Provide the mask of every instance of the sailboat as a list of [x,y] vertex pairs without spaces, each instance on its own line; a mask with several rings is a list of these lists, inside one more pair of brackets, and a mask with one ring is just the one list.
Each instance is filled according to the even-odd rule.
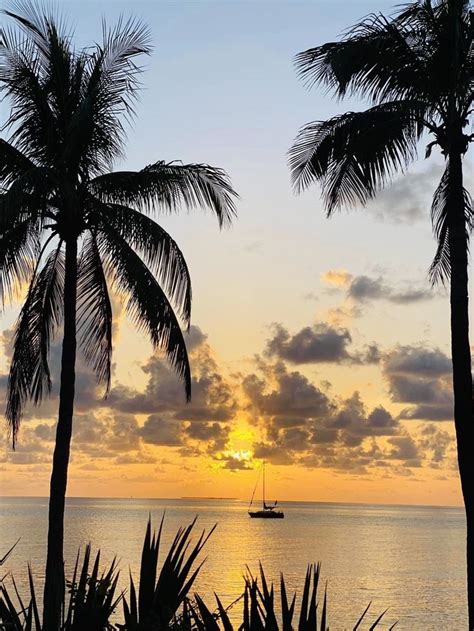
[[258,482],[258,478],[257,480],[248,509],[248,513],[251,518],[274,519],[280,519],[284,518],[284,514],[281,510],[277,509],[277,501],[275,501],[273,505],[266,504],[265,497],[265,460],[263,463],[263,481],[262,504],[262,509],[252,511],[250,510],[252,506],[254,497]]

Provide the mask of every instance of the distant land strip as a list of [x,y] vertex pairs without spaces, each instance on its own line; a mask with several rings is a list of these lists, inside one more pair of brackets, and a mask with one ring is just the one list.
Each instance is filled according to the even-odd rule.
[[232,497],[223,497],[203,496],[183,496],[179,499],[186,500],[192,499],[213,500],[237,500],[240,498]]

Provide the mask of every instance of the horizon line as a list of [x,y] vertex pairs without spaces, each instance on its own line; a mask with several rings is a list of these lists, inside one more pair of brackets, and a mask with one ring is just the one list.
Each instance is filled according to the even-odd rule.
[[[459,504],[427,504],[384,502],[362,502],[346,501],[324,500],[309,500],[297,499],[287,500],[278,500],[279,504],[283,503],[290,504],[330,504],[339,505],[362,506],[403,507],[464,509],[463,505]],[[220,501],[233,501],[246,502],[246,499],[235,497],[199,496],[161,497],[110,496],[93,496],[71,495],[66,497],[66,501],[70,499],[101,500],[125,500],[164,501],[173,500],[182,501],[197,500]],[[23,499],[42,499],[49,500],[49,495],[8,495],[0,494],[0,499],[10,499],[14,498]]]

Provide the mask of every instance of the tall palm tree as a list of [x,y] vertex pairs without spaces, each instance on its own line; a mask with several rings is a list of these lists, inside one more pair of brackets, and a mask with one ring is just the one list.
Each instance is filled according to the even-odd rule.
[[122,158],[125,139],[124,120],[133,116],[141,69],[136,59],[150,51],[149,32],[139,21],[119,22],[113,30],[104,27],[103,44],[77,51],[65,24],[52,15],[44,15],[29,3],[8,14],[16,26],[11,30],[4,29],[0,40],[0,88],[11,104],[8,140],[0,139],[0,299],[8,298],[17,285],[29,287],[17,324],[9,377],[6,415],[15,446],[25,404],[31,399],[37,406],[52,387],[48,359],[50,341],[61,326],[63,333],[58,419],[50,491],[48,544],[44,599],[44,631],[58,630],[64,587],[63,548],[64,509],[74,407],[76,343],[107,392],[110,386],[112,342],[112,314],[109,287],[127,296],[127,310],[137,326],[148,334],[155,348],[162,349],[183,383],[187,400],[191,393],[190,369],[184,339],[173,305],[185,326],[189,326],[191,307],[191,284],[187,264],[175,240],[149,216],[156,210],[175,211],[182,207],[207,207],[215,213],[220,225],[228,224],[235,213],[235,195],[225,171],[206,165],[156,162],[139,171],[111,171],[117,159]]
[[463,184],[463,158],[473,137],[467,130],[474,94],[474,15],[467,0],[420,0],[406,5],[390,18],[380,14],[368,16],[348,31],[341,41],[328,43],[297,54],[296,63],[300,75],[310,85],[323,84],[338,97],[357,96],[369,100],[371,106],[364,111],[349,112],[324,121],[311,122],[301,129],[289,153],[290,166],[296,191],[301,191],[316,182],[321,184],[328,217],[340,207],[361,203],[365,206],[397,171],[403,171],[416,157],[420,140],[426,134],[432,137],[426,152],[427,158],[436,144],[445,159],[445,170],[434,196],[431,213],[438,246],[430,271],[431,282],[450,281],[452,355],[454,394],[454,412],[459,467],[467,520],[467,549],[469,628],[474,629],[474,435],[471,364],[468,324],[468,248],[473,219],[471,199]]

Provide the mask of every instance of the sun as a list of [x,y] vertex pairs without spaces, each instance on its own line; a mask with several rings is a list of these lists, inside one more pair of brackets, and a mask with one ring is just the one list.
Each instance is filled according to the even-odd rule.
[[225,452],[226,457],[229,457],[235,460],[249,462],[252,460],[252,452],[249,450],[229,450]]

